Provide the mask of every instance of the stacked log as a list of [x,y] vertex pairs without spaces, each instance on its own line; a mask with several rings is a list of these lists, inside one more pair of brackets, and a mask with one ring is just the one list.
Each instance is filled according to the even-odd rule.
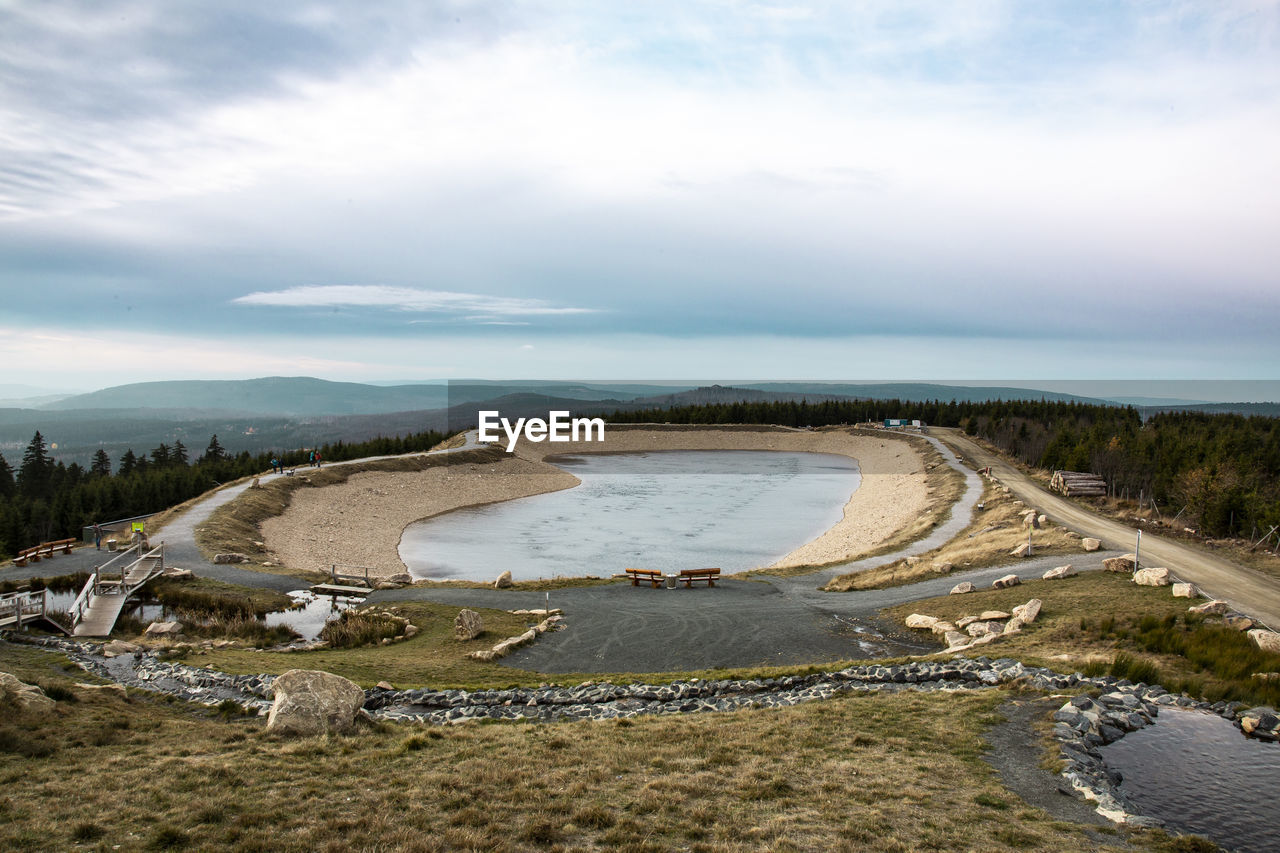
[[1075,497],[1084,497],[1105,496],[1107,492],[1105,480],[1102,476],[1085,472],[1055,471],[1051,480],[1051,488],[1064,495]]

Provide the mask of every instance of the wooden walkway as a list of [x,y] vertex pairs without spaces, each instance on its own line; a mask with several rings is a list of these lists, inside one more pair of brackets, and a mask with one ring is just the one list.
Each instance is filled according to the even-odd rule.
[[[159,547],[139,557],[121,570],[119,578],[106,578],[103,573],[105,566],[94,571],[72,608],[73,635],[79,637],[105,637],[109,635],[120,615],[127,600],[149,581],[164,571],[164,547],[162,542]],[[132,547],[126,554],[136,550]]]
[[0,595],[0,630],[11,629],[21,629],[26,625],[39,622],[65,632],[65,628],[49,616],[47,588],[39,590],[14,592]]

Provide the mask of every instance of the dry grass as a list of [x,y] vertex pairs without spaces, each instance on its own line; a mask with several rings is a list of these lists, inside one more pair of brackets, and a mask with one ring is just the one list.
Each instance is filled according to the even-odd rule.
[[[929,495],[926,509],[913,521],[873,547],[837,562],[844,563],[894,552],[927,536],[936,526],[948,520],[955,504],[964,493],[964,475],[947,464],[941,453],[930,443],[922,439],[889,433],[884,436],[907,442],[922,456],[926,472],[926,487]],[[791,577],[812,573],[837,564],[831,563],[758,569],[743,574]]]
[[[956,570],[1001,565],[1014,565],[1020,560],[1010,553],[1028,538],[1020,513],[1030,508],[989,481],[984,488],[983,503],[986,508],[975,515],[975,521],[953,539],[942,546],[919,556],[903,558],[875,569],[835,577],[824,589],[831,591],[847,591],[883,588],[903,585]],[[1034,556],[1077,553],[1081,548],[1079,539],[1068,535],[1069,530],[1047,520],[1045,526],[1031,533]]]
[[484,448],[442,456],[411,455],[365,463],[335,464],[318,469],[299,469],[297,476],[277,478],[256,488],[249,488],[234,500],[214,511],[210,518],[196,528],[196,541],[203,554],[210,559],[215,553],[232,552],[246,554],[252,562],[240,566],[309,579],[321,577],[317,572],[273,566],[263,567],[264,562],[279,563],[262,543],[261,523],[268,518],[282,514],[287,508],[295,491],[306,488],[320,488],[345,482],[353,474],[372,471],[417,471],[447,465],[494,461],[502,456],[501,448]]
[[[260,720],[224,720],[178,703],[84,692],[42,717],[0,713],[0,746],[25,745],[26,754],[0,770],[0,847],[7,850],[91,849],[312,850],[797,850],[858,849],[885,851],[982,849],[991,851],[1120,849],[1098,845],[1096,831],[1054,820],[1004,790],[982,758],[982,732],[1007,694],[995,690],[978,695],[902,694],[846,697],[784,709],[552,725],[480,724],[434,729],[382,724],[350,736],[287,740],[264,732]],[[69,682],[53,655],[5,646],[0,662],[27,680]],[[1158,849],[1146,835],[1127,838],[1138,849]]]

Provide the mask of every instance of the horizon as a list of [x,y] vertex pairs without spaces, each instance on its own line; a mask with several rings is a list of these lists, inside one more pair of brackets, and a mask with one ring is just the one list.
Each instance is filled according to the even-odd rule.
[[0,105],[10,118],[0,144],[0,383],[63,388],[104,387],[138,381],[305,374],[363,383],[389,376],[739,375],[836,381],[849,373],[925,378],[942,370],[986,385],[1014,370],[1055,380],[1275,380],[1280,373],[1280,288],[1280,5],[1055,3],[1050,5],[769,2],[730,7],[704,2],[618,7],[582,3],[266,6],[243,2],[181,9],[150,0],[103,8],[73,0],[0,7]]

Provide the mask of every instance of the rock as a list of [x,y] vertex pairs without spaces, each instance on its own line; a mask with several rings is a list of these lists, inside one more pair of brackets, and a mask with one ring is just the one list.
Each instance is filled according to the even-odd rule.
[[1007,635],[1021,632],[1022,627],[1027,623],[1015,617],[1006,622],[1003,629],[1002,634]]
[[1057,579],[1062,579],[1074,576],[1078,574],[1070,564],[1051,569],[1044,573],[1042,579],[1052,580]]
[[1023,514],[1023,527],[1026,528],[1039,529],[1038,513],[1034,510],[1029,510]]
[[135,644],[119,640],[114,640],[103,645],[103,657],[112,658],[124,654],[136,653],[141,650],[141,647]]
[[1043,528],[1047,523],[1047,517],[1043,514],[1039,514],[1036,519],[1036,526]]
[[393,574],[385,578],[387,582],[405,585],[412,584],[414,581],[413,577],[407,572],[402,572],[400,573]]
[[968,645],[971,639],[970,635],[957,631],[952,631],[945,634],[945,641],[950,649],[959,646]]
[[376,688],[389,691],[394,690],[394,687],[389,682],[383,681],[379,681],[375,686]]
[[162,574],[163,578],[175,580],[185,580],[193,578],[195,576],[193,572],[189,570],[171,566],[165,568]]
[[957,626],[950,622],[938,620],[929,629],[936,635],[945,635],[958,630]]
[[403,635],[405,639],[409,639],[417,635],[420,629],[416,626],[412,624],[406,624]]
[[969,624],[965,630],[970,636],[976,638],[989,634],[1002,632],[1004,626],[1002,622],[986,621],[976,621]]
[[1011,553],[1010,551],[1011,556],[1020,557],[1026,557],[1030,555],[1031,551],[1031,545],[1025,542],[1018,545]]
[[992,584],[992,588],[997,589],[1003,589],[1021,584],[1019,577],[1015,574],[1010,574],[997,579]]
[[510,571],[505,571],[494,581],[494,588],[497,589],[511,588],[513,584],[512,576]]
[[1140,569],[1133,575],[1133,582],[1139,585],[1160,587],[1158,586],[1167,586],[1171,584],[1170,574],[1168,568],[1161,568],[1153,567]]
[[183,625],[179,622],[163,622],[157,621],[150,624],[145,631],[145,634],[149,636],[176,636],[181,634],[183,630]]
[[1239,716],[1239,722],[1243,731],[1248,734],[1255,734],[1261,732],[1271,734],[1280,726],[1280,718],[1277,718],[1275,710],[1269,707],[1262,706],[1241,712]]
[[1253,629],[1248,631],[1248,635],[1261,650],[1277,653],[1280,653],[1280,633],[1264,629]]
[[1232,607],[1226,602],[1217,600],[1213,600],[1200,605],[1194,605],[1188,608],[1188,612],[1201,615],[1218,616],[1223,616],[1232,612]]
[[1229,627],[1239,631],[1246,631],[1254,627],[1254,621],[1249,617],[1243,614],[1233,613],[1225,616],[1223,622]]
[[78,682],[73,685],[78,689],[94,692],[105,691],[115,693],[121,698],[128,702],[127,692],[123,685],[114,683],[102,684],[81,683]]
[[375,587],[376,590],[395,590],[401,588],[401,584],[396,583],[386,580],[378,581]]
[[1101,547],[1101,542],[1098,538],[1086,537],[1081,539],[1081,547],[1087,552],[1093,552],[1099,550]]
[[1198,598],[1200,593],[1196,586],[1190,583],[1174,583],[1172,586],[1172,593],[1173,597],[1187,598],[1191,599]]
[[54,700],[45,695],[41,687],[23,682],[10,673],[0,672],[0,694],[24,711],[39,713],[46,713],[52,710],[55,705]]
[[1003,621],[1009,619],[1011,614],[1005,611],[993,610],[984,611],[978,616],[979,620],[986,621],[996,620]]
[[455,619],[455,639],[462,641],[468,641],[476,638],[483,633],[483,623],[479,613],[469,609],[462,609]]
[[966,581],[955,585],[950,591],[950,594],[962,594],[974,592],[976,587],[970,582]]
[[942,562],[932,566],[932,571],[939,574],[943,574],[950,573],[954,567],[952,563],[948,562]]
[[1041,599],[1033,598],[1025,604],[1017,606],[1013,610],[1013,617],[1025,625],[1034,622],[1042,607]]
[[1103,564],[1104,570],[1115,573],[1133,573],[1135,562],[1132,555],[1123,556],[1104,559]]
[[216,564],[230,564],[245,563],[250,560],[246,555],[238,553],[223,553],[221,554],[216,554],[213,562]]
[[913,613],[906,617],[905,622],[906,627],[914,629],[931,629],[933,625],[940,621],[935,617]]
[[963,616],[955,620],[955,623],[960,630],[964,630],[971,623],[978,621],[978,617],[974,616]]
[[364,704],[364,692],[360,687],[347,679],[327,672],[295,669],[287,671],[275,679],[273,685],[274,700],[268,716],[266,730],[299,735],[315,735],[330,732],[341,733],[353,730],[357,714]]

